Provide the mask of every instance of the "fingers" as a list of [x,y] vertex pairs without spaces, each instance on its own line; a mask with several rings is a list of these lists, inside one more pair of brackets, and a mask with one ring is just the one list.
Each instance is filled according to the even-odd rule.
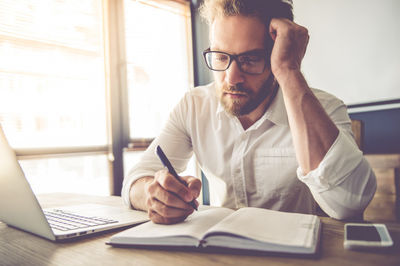
[[283,37],[292,35],[293,34],[295,35],[296,39],[303,39],[308,41],[309,37],[307,28],[306,28],[295,23],[287,19],[277,18],[273,18],[270,23],[269,30],[272,39],[275,41],[278,36],[282,34]]
[[270,33],[277,33],[278,30],[284,30],[281,32],[284,32],[286,30],[298,29],[302,28],[307,29],[299,25],[294,22],[284,18],[272,18],[270,23],[269,30]]
[[[199,195],[201,187],[201,182],[193,177],[187,177],[181,178],[188,184],[183,184],[180,182],[166,170],[163,170],[156,173],[155,177],[151,183],[145,189],[147,193],[146,198],[146,204],[149,216],[152,221],[156,223],[162,223],[166,224],[175,223],[182,221],[195,210],[188,204]],[[197,201],[194,202],[198,205]]]
[[155,178],[156,180],[162,188],[177,195],[178,197],[187,202],[189,202],[194,199],[193,198],[191,193],[188,187],[180,182],[171,174],[166,170],[161,170],[156,173]]
[[172,217],[168,218],[163,216],[152,210],[151,209],[148,213],[149,217],[154,223],[163,224],[172,224],[181,222],[185,220],[187,216],[188,215],[185,215],[177,217]]
[[[155,179],[154,182],[151,183],[147,189],[149,196],[147,200],[147,204],[149,207],[149,205],[153,206],[153,201],[155,200],[163,203],[164,205],[180,209],[191,209],[190,205],[176,194],[167,190],[160,185]],[[151,200],[151,202],[148,201]]]
[[185,209],[177,208],[170,206],[169,206],[158,200],[154,198],[151,198],[150,201],[149,216],[152,215],[156,218],[157,221],[152,221],[159,223],[175,223],[175,222],[184,220],[187,216],[193,213],[194,209],[190,207],[189,207]]
[[280,74],[284,74],[289,70],[300,70],[301,62],[305,54],[307,45],[309,40],[308,30],[305,28],[287,19],[275,18],[270,21],[269,32],[274,42],[273,49],[271,55],[271,69],[275,76],[279,79]]
[[271,38],[275,41],[277,37],[278,33],[281,34],[284,32],[280,31],[278,32],[279,29],[287,29],[290,25],[290,20],[289,22],[284,19],[282,19],[272,18],[269,27],[269,31]]

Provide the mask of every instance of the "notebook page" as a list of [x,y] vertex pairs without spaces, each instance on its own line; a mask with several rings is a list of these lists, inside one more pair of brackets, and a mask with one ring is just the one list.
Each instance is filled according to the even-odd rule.
[[189,236],[200,239],[205,232],[215,224],[233,212],[232,210],[225,208],[211,208],[209,209],[203,210],[195,212],[184,221],[180,223],[170,225],[156,224],[152,222],[148,222],[124,231],[113,236],[112,238],[129,238],[133,239],[138,238],[144,239],[172,237],[183,236]]
[[313,246],[315,238],[313,238],[314,233],[314,229],[319,218],[314,215],[280,212],[271,210],[255,208],[242,208],[237,211],[210,229],[208,233],[217,232],[221,232],[238,235],[260,241],[274,244],[304,247],[309,247]]

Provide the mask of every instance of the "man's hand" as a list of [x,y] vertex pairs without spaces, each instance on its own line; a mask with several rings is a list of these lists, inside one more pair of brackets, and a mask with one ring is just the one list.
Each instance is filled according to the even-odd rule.
[[307,29],[287,19],[279,19],[275,18],[271,20],[269,32],[274,42],[274,44],[271,55],[271,69],[275,77],[280,78],[278,77],[292,70],[300,71],[301,62],[305,54],[309,38],[308,31]]
[[[151,220],[156,223],[169,224],[180,222],[186,219],[186,217],[194,211],[193,207],[189,204],[193,199],[198,206],[198,203],[195,199],[199,196],[201,188],[201,181],[194,177],[188,176],[180,177],[186,182],[188,186],[182,184],[172,175],[166,170],[161,170],[156,173],[154,178],[147,177],[141,182],[135,182],[133,189],[134,195],[131,196],[131,202],[140,201],[144,202],[144,208],[148,213]],[[142,189],[144,193],[140,193]]]

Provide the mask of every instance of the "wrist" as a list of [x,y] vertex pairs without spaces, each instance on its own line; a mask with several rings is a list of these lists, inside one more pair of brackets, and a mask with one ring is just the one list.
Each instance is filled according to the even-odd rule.
[[148,176],[140,178],[133,182],[130,188],[129,193],[130,202],[133,209],[147,211],[146,200],[146,188],[154,179],[154,177]]
[[303,97],[308,94],[312,93],[303,75],[300,70],[289,70],[282,73],[277,77],[275,77],[282,91],[284,97],[286,101],[291,100],[302,101]]
[[299,68],[292,68],[286,67],[288,68],[280,68],[276,70],[273,71],[273,73],[276,79],[281,86],[283,86],[287,83],[289,83],[292,81],[303,79],[304,79],[302,74]]

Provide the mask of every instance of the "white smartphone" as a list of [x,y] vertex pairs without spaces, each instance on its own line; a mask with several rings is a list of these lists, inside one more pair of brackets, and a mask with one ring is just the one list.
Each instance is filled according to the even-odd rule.
[[358,223],[345,223],[344,244],[345,249],[365,249],[382,248],[389,247],[393,246],[393,242],[387,229],[384,224]]

